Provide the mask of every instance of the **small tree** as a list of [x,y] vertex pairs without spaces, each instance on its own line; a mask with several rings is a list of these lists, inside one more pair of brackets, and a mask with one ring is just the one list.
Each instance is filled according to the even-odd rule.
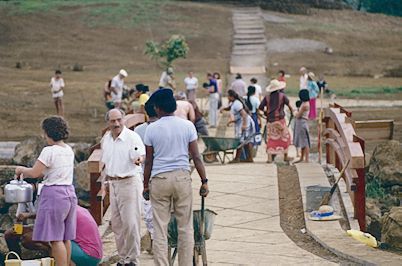
[[155,42],[151,41],[146,42],[145,53],[147,55],[154,60],[160,65],[165,68],[167,67],[171,67],[174,60],[181,58],[186,58],[189,48],[184,36],[180,35],[172,35],[168,40],[160,43]]

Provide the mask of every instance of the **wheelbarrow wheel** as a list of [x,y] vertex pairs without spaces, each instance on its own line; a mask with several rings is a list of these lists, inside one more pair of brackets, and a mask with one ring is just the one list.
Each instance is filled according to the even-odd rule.
[[205,163],[212,163],[217,161],[217,153],[216,153],[210,152],[212,153],[203,154],[203,159]]

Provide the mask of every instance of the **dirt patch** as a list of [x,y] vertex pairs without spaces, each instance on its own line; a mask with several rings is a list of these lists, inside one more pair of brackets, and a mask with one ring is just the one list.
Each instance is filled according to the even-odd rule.
[[281,53],[290,52],[288,53],[303,52],[323,51],[328,46],[324,42],[306,39],[301,39],[297,38],[291,39],[281,38],[276,39],[272,39],[267,42],[267,47],[268,53]]
[[354,263],[339,257],[323,247],[310,236],[301,232],[305,227],[304,215],[302,199],[297,171],[295,166],[282,165],[278,165],[278,178],[279,194],[280,220],[281,226],[286,235],[300,247],[318,256],[342,265],[358,265]]

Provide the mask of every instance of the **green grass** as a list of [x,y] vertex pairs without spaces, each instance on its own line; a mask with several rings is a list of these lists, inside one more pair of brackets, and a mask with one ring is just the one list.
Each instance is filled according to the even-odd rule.
[[[402,87],[363,87],[359,88],[344,88],[334,89],[334,91],[337,97],[352,98],[373,98],[377,96],[375,95],[389,95],[402,93]],[[286,88],[286,93],[291,96],[297,96],[299,91],[299,88]]]
[[76,8],[83,10],[83,15],[81,18],[86,24],[92,27],[103,26],[117,26],[126,28],[142,26],[146,26],[150,24],[155,23],[160,20],[163,6],[171,0],[13,0],[9,1],[0,1],[0,8],[9,7],[14,14],[19,14],[51,12],[60,15],[68,15],[69,10]]

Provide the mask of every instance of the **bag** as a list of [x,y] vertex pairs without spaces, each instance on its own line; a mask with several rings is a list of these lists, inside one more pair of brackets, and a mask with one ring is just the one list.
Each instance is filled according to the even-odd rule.
[[[4,265],[7,266],[55,266],[55,264],[54,259],[49,257],[36,260],[22,260],[18,254],[12,251],[11,251],[9,252],[8,252],[5,258]],[[17,258],[15,259],[9,259],[9,255],[13,255]]]

